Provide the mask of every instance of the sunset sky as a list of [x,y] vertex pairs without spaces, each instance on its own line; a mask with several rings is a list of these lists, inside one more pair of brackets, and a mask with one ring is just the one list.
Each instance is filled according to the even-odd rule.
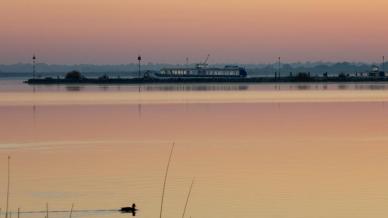
[[21,62],[29,62],[34,51],[38,56],[40,62],[55,64],[78,64],[82,63],[101,64],[123,64],[135,62],[137,54],[142,54],[145,62],[170,63],[184,63],[187,56],[192,63],[203,60],[207,54],[211,54],[210,63],[268,63],[276,61],[276,56],[282,56],[284,61],[290,62],[299,61],[363,61],[370,62],[379,61],[382,55],[388,56],[388,0],[200,0],[75,0],[26,0],[6,1],[0,3],[0,51],[0,65]]

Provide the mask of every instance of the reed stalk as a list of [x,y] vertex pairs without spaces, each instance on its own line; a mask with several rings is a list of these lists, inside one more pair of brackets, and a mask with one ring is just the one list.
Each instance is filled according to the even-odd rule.
[[7,190],[6,205],[6,207],[5,218],[8,218],[9,201],[10,195],[10,161],[11,157],[9,155],[8,157],[8,175]]
[[72,218],[73,208],[74,208],[74,204],[72,204],[69,216],[69,218]]
[[172,145],[168,161],[165,173],[164,181],[163,185],[162,194],[161,202],[160,213],[160,218],[162,218],[163,205],[164,201],[165,190],[167,178],[170,164],[174,148],[175,147],[175,143],[172,144],[174,145]]
[[191,183],[189,191],[187,197],[183,212],[182,217],[183,218],[184,218],[186,211],[187,207],[190,197],[193,186],[195,179],[196,178],[193,178]]

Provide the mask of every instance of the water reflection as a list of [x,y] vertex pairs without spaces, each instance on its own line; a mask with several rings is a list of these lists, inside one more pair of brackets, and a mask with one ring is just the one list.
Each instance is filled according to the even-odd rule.
[[384,84],[356,84],[355,87],[355,89],[362,90],[387,90],[388,88],[388,86]]
[[[66,90],[70,92],[78,92],[83,90],[84,88],[84,86],[76,86],[72,85],[70,86],[66,86]],[[58,86],[57,87],[58,89]]]
[[114,84],[94,85],[90,84],[76,85],[37,85],[31,86],[25,83],[21,80],[0,80],[0,92],[12,92],[16,91],[21,92],[50,92],[54,91],[58,92],[65,91],[63,92],[83,91],[96,92],[100,91],[123,92],[158,92],[163,91],[180,92],[203,91],[265,91],[288,90],[365,90],[388,90],[388,83],[384,82],[372,83],[274,83],[246,84],[242,83],[238,84],[147,84],[141,85],[119,84]]
[[138,104],[138,117],[141,118],[142,114],[142,104]]
[[32,107],[32,111],[33,123],[33,127],[36,127],[36,112],[37,110],[36,105],[33,105]]
[[348,85],[344,84],[340,84],[337,86],[339,90],[345,90],[350,88]]
[[[160,105],[143,105],[40,106],[35,109],[38,114],[37,125],[32,124],[31,106],[10,106],[0,107],[0,142],[3,146],[0,150],[0,156],[11,154],[14,158],[12,188],[12,210],[20,206],[26,211],[40,210],[48,201],[53,209],[68,210],[74,201],[77,209],[116,208],[116,212],[75,213],[73,217],[101,217],[118,218],[133,215],[118,213],[119,207],[135,201],[141,209],[137,217],[156,217],[159,213],[161,188],[168,149],[172,140],[176,141],[178,146],[173,161],[166,190],[166,217],[180,217],[186,197],[188,183],[194,175],[198,180],[190,205],[187,216],[207,218],[220,217],[230,218],[239,217],[281,217],[288,218],[303,217],[382,218],[388,216],[387,199],[383,196],[388,196],[388,184],[387,135],[388,111],[382,103],[272,103],[268,104],[182,104]],[[50,213],[50,217],[68,217],[68,213]],[[22,217],[38,218],[45,214],[23,214]],[[5,164],[0,164],[0,172],[6,172]],[[4,179],[0,179],[0,187],[6,187]]]
[[194,85],[181,84],[179,85],[148,85],[144,86],[144,91],[241,91],[248,90],[250,86],[246,85],[237,85],[233,84],[217,85],[202,84]]
[[114,87],[111,87],[107,85],[100,85],[98,86],[100,90],[105,91],[109,91],[109,89],[114,89]]
[[299,90],[309,90],[313,87],[311,85],[301,84],[302,85],[298,85],[295,87]]

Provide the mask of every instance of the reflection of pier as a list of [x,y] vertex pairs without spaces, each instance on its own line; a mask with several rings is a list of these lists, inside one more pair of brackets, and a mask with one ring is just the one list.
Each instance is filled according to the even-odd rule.
[[36,123],[36,105],[33,105],[32,109],[33,115],[33,126],[35,129]]
[[32,138],[34,142],[37,141],[37,131],[38,133],[37,129],[38,127],[37,120],[38,122],[37,115],[37,111],[38,109],[36,105],[34,103],[32,106],[32,125],[31,123],[32,127],[31,129],[32,137],[34,138]]
[[72,92],[76,92],[80,91],[85,87],[81,86],[66,86],[66,90]]
[[138,117],[141,118],[142,116],[142,104],[139,103],[138,106]]
[[[34,104],[33,103],[32,110],[33,126],[35,130],[36,124],[36,105]],[[36,92],[36,88],[34,84],[33,86],[33,94],[37,93]]]
[[248,85],[237,85],[231,84],[221,85],[201,84],[195,84],[191,85],[187,84],[183,84],[181,85],[167,85],[151,86],[153,85],[144,86],[144,90],[147,91],[239,91],[248,90]]

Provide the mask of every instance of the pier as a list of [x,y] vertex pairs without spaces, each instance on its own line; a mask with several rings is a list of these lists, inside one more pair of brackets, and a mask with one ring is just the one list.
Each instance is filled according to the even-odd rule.
[[93,78],[81,78],[77,79],[55,78],[48,77],[46,78],[33,78],[24,82],[33,85],[67,84],[149,84],[182,83],[295,83],[308,82],[312,83],[339,82],[388,82],[388,77],[384,76],[351,76],[347,75],[329,76],[310,76],[307,74],[299,74],[295,76],[279,77],[247,77],[227,78],[229,77],[221,78],[183,78],[179,77],[175,78],[168,78],[164,79],[143,77],[141,78],[111,78],[107,77]]

